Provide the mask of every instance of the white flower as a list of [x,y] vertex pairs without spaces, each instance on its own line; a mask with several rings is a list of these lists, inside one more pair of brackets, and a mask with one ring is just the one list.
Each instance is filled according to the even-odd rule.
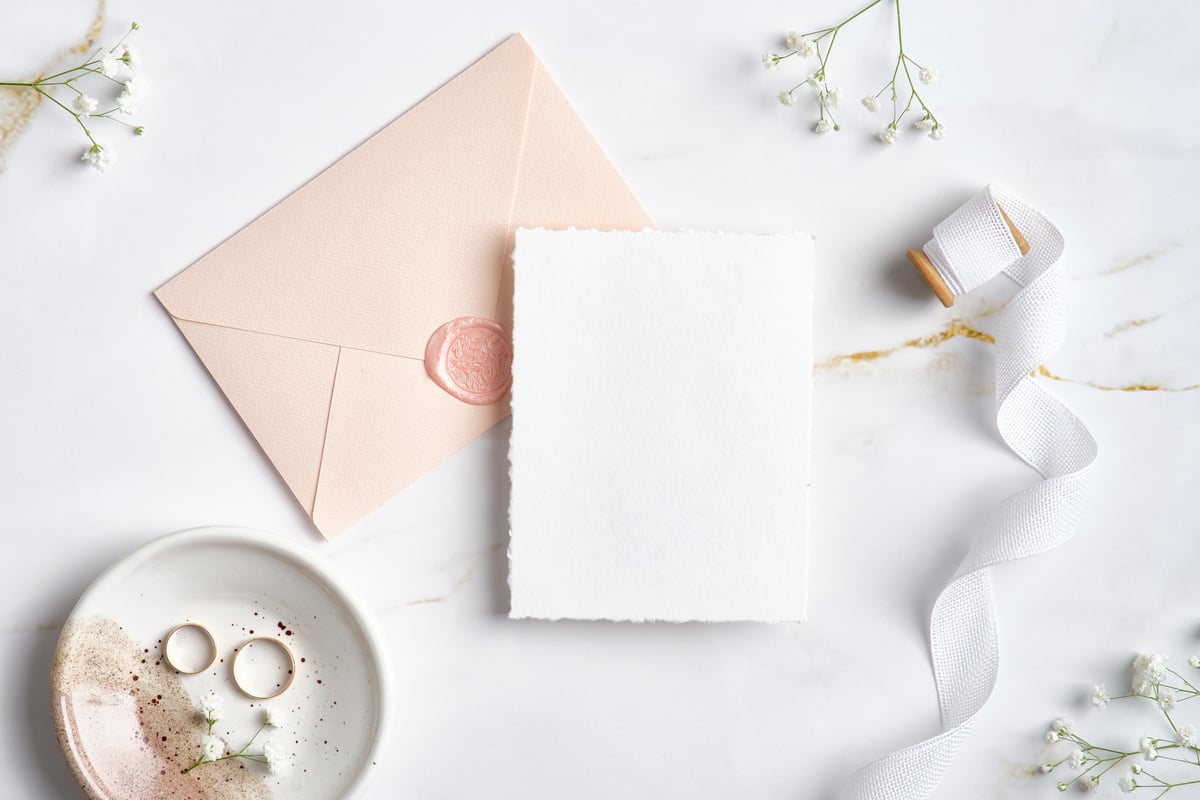
[[781,103],[786,106],[791,106],[795,100],[794,94],[790,91],[784,91],[779,94],[778,98]]
[[107,147],[96,144],[86,150],[80,158],[89,164],[99,171],[104,172],[115,163],[116,155],[114,151]]
[[1132,665],[1132,676],[1131,685],[1134,693],[1141,694],[1148,692],[1150,686],[1161,682],[1167,673],[1165,665],[1166,657],[1160,654],[1138,654],[1135,658]]
[[1099,709],[1105,708],[1111,699],[1104,685],[1100,684],[1094,686],[1090,694],[1090,702]]
[[119,60],[126,64],[132,70],[136,70],[141,66],[142,62],[140,51],[130,43],[126,43],[123,47],[123,52]]
[[283,709],[278,707],[265,708],[265,725],[275,728],[286,728],[289,720],[287,712]]
[[1198,732],[1196,726],[1191,724],[1182,725],[1178,730],[1178,743],[1184,747],[1195,748],[1200,744],[1200,732]]
[[1091,793],[1098,792],[1100,789],[1100,780],[1099,776],[1091,776],[1082,782],[1083,791]]
[[117,100],[119,110],[123,113],[129,115],[136,113],[138,105],[146,90],[146,85],[143,79],[135,77],[125,82],[125,89],[120,95]]
[[816,54],[817,49],[814,41],[806,37],[801,36],[797,31],[790,31],[787,35],[785,42],[788,49],[793,50],[802,58],[806,59]]
[[1177,703],[1177,698],[1174,690],[1167,688],[1161,688],[1159,693],[1158,702],[1159,707],[1167,714],[1175,710]]
[[217,736],[211,735],[206,735],[202,741],[203,759],[210,761],[215,761],[224,755],[226,747],[225,742]]
[[823,134],[827,133],[833,129],[833,126],[825,119],[819,119],[814,126],[813,131],[818,134]]
[[211,692],[203,698],[202,698],[198,705],[198,710],[208,723],[214,723],[220,720],[223,715],[223,701],[215,692]]
[[881,142],[890,145],[896,143],[899,137],[899,132],[894,124],[890,124],[878,132],[878,137]]
[[267,761],[268,769],[271,774],[279,774],[286,771],[290,764],[290,755],[279,745],[272,739],[268,739],[263,745],[263,755]]
[[116,57],[111,53],[105,53],[100,62],[99,68],[102,75],[109,78],[115,78],[118,73],[122,61]]
[[1188,660],[1188,665],[1192,668],[1196,669],[1200,669],[1200,657],[1196,656],[1191,656]]
[[932,128],[929,133],[929,137],[935,141],[939,141],[943,139],[945,134],[945,126],[939,123]]
[[877,97],[871,96],[866,96],[861,101],[863,106],[870,112],[877,112],[880,107],[880,103]]
[[1134,762],[1131,766],[1131,772],[1135,775],[1139,775],[1143,772],[1143,768],[1140,763]]
[[921,69],[919,73],[920,81],[924,84],[933,84],[940,78],[940,70],[935,66],[930,65]]
[[1118,781],[1118,785],[1121,791],[1125,793],[1132,793],[1137,787],[1137,786],[1133,773],[1127,773],[1122,775]]
[[1153,761],[1157,759],[1158,755],[1156,748],[1154,746],[1154,740],[1150,737],[1144,736],[1139,739],[1138,748],[1142,756],[1148,761]]
[[935,124],[934,120],[927,116],[914,122],[914,127],[920,130],[931,131]]
[[815,73],[807,78],[804,83],[819,93],[823,91],[823,87],[821,82]]
[[98,99],[82,94],[75,97],[72,102],[72,106],[77,113],[83,117],[88,117],[98,109]]
[[1045,737],[1048,743],[1053,743],[1057,742],[1060,738],[1058,732],[1054,730],[1051,730],[1046,733]]
[[1084,752],[1080,749],[1076,749],[1070,753],[1069,760],[1069,764],[1070,768],[1076,771],[1080,771],[1084,768],[1085,758]]
[[1073,726],[1073,721],[1068,717],[1064,716],[1055,719],[1050,726],[1052,730],[1062,735],[1069,733]]
[[819,95],[820,102],[823,106],[829,109],[838,109],[842,98],[842,91],[840,87],[835,87],[823,92]]
[[779,65],[779,56],[772,53],[764,53],[762,56],[763,67],[768,70],[777,69]]

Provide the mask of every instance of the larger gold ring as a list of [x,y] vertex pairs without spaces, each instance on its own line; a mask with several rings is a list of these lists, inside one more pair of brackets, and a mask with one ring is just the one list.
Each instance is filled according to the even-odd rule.
[[[296,660],[289,647],[277,638],[265,636],[259,636],[247,640],[237,647],[230,669],[234,684],[241,692],[252,698],[262,700],[274,698],[285,692],[294,682],[296,675]],[[247,689],[241,682],[238,676],[237,669],[238,661],[248,646],[259,641],[269,642],[279,648],[287,656],[289,667],[286,681],[280,685],[277,691],[270,694],[258,694]]]
[[[197,623],[185,622],[174,627],[167,633],[163,640],[163,658],[170,667],[180,673],[188,675],[200,673],[207,669],[215,662],[217,655],[217,647],[214,636],[206,627]],[[183,669],[172,660],[170,653],[172,640],[179,631],[188,628],[194,628],[202,632],[208,640],[211,654],[208,660],[203,666],[193,670]]]

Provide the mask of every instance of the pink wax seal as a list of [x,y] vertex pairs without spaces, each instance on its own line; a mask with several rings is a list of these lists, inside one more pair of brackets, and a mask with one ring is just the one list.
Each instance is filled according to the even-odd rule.
[[463,402],[474,405],[488,405],[499,401],[508,392],[511,382],[512,351],[506,331],[494,321],[479,317],[462,317],[447,322],[434,331],[427,344],[425,356],[426,372],[442,389]]

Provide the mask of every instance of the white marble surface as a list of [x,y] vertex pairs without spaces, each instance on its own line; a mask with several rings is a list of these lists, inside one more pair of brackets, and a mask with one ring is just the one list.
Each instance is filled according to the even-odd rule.
[[[1092,428],[1102,447],[1096,490],[1077,539],[1044,557],[1002,568],[997,578],[1004,659],[997,693],[939,796],[1005,798],[1057,796],[1049,779],[1025,777],[1047,719],[1077,703],[1081,685],[1119,680],[1127,654],[1137,648],[1198,652],[1197,492],[1200,383],[1198,225],[1190,193],[1200,181],[1200,117],[1194,97],[1200,7],[1184,0],[1147,7],[1118,2],[905,3],[910,52],[941,66],[944,80],[930,92],[950,131],[941,144],[912,135],[890,150],[869,138],[878,121],[855,106],[844,111],[844,132],[821,140],[802,129],[810,111],[783,108],[772,98],[787,79],[761,70],[757,55],[788,27],[831,23],[854,4],[740,3],[253,3],[155,4],[110,0],[110,31],[138,19],[153,92],[146,102],[144,141],[120,138],[121,163],[103,177],[76,164],[81,137],[62,116],[41,108],[0,178],[0,409],[5,420],[0,471],[9,571],[0,599],[0,767],[9,797],[78,797],[51,735],[47,675],[58,629],[78,595],[105,565],[158,534],[206,523],[239,523],[279,532],[326,554],[370,600],[389,639],[398,692],[397,721],[368,798],[568,797],[821,798],[856,766],[937,730],[937,711],[923,630],[931,604],[981,520],[1002,497],[1036,479],[997,439],[990,413],[991,347],[966,337],[816,369],[811,621],[803,625],[647,625],[511,622],[505,618],[505,423],[484,436],[337,541],[324,544],[149,292],[516,29],[524,32],[660,226],[808,232],[818,236],[817,358],[890,348],[944,330],[953,318],[986,331],[1008,287],[990,284],[949,312],[940,308],[902,257],[905,248],[925,242],[932,225],[990,179],[1017,191],[1061,225],[1068,239],[1070,336],[1048,369],[1071,380],[1052,386]],[[93,7],[84,0],[58,0],[0,8],[0,73],[32,69],[85,28]],[[888,13],[877,9],[839,43],[848,97],[857,98],[889,67]],[[1137,384],[1164,387],[1137,393],[1096,388]]]

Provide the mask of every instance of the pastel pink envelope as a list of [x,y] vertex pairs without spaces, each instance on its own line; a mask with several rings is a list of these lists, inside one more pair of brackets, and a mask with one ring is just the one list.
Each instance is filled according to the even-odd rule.
[[159,289],[158,298],[324,536],[337,535],[508,414],[508,398],[484,407],[458,401],[431,380],[423,366],[427,341],[437,328],[458,317],[486,317],[511,330],[513,232],[517,227],[639,229],[652,225],[643,209],[520,35],[514,36]]

